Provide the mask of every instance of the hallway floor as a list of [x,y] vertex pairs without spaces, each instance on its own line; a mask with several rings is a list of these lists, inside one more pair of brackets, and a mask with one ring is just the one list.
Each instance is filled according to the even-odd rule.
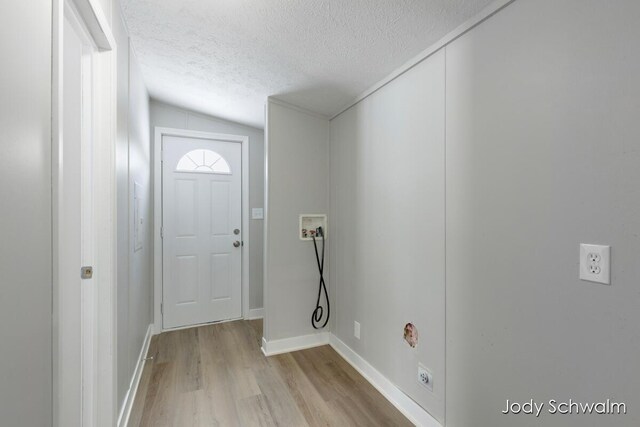
[[409,421],[328,345],[267,358],[261,353],[262,321],[245,321],[241,320],[164,333],[153,337],[148,354],[154,358],[146,363],[134,403],[129,426],[337,426],[412,425]]

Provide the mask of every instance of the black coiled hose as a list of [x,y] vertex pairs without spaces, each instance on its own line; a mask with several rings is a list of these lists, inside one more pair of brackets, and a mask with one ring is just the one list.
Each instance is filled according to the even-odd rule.
[[[321,226],[317,230],[317,232],[322,238],[322,254],[320,259],[318,251],[315,235],[312,235],[317,263],[320,276],[319,288],[316,306],[312,314],[311,320],[312,326],[316,329],[324,328],[328,323],[330,315],[330,305],[328,293],[323,275],[325,252],[325,237]],[[326,318],[321,326],[317,326],[322,319],[324,314],[324,310],[320,303],[321,295],[324,289],[327,310],[326,311]]]

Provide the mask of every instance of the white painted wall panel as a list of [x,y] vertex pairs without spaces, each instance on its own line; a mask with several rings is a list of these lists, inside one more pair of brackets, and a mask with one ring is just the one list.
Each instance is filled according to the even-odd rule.
[[[118,48],[118,124],[116,146],[117,208],[117,400],[119,410],[126,396],[152,315],[153,286],[152,277],[152,236],[149,116],[149,99],[134,52],[130,47],[126,28],[121,18],[119,7],[114,4],[113,14],[114,34]],[[133,196],[138,196],[138,217],[143,219],[136,227],[136,203]],[[139,231],[139,239],[136,244],[135,228]]]
[[117,373],[117,388],[118,404],[120,405],[129,387],[131,375],[130,363],[128,359],[129,351],[128,345],[129,309],[129,280],[130,250],[128,242],[128,222],[129,200],[128,196],[129,174],[129,138],[128,134],[129,108],[129,59],[128,38],[124,24],[119,13],[113,23],[113,33],[118,47],[117,54],[117,118],[116,159],[116,206],[117,237],[116,235],[117,255],[117,358],[118,362]]
[[[153,252],[151,198],[151,144],[149,126],[150,121],[149,110],[149,99],[134,50],[130,48],[129,75],[129,192],[129,233],[128,237],[131,262],[129,272],[129,326],[128,337],[130,378],[133,373],[149,326],[153,321],[152,307],[153,303]],[[134,187],[136,183],[142,190],[140,194],[140,215],[143,221],[140,226],[142,247],[136,251],[135,234]]]
[[[522,425],[580,427],[640,425],[640,310],[639,272],[640,230],[640,120],[640,56],[636,53],[640,35],[640,2],[628,0],[611,3],[595,0],[519,0],[447,47],[447,426],[452,427],[484,426],[507,427]],[[612,399],[626,403],[630,413],[622,416],[550,416],[544,408],[542,417],[501,415],[507,400],[524,401],[533,398],[542,403],[552,399],[588,402]],[[578,280],[578,246],[580,242],[612,245],[612,285],[608,287]]]
[[[445,63],[444,52],[439,52],[341,115],[331,121],[331,236],[329,250],[332,267],[330,281],[336,312],[335,334],[440,421],[444,419],[444,347],[445,343],[444,308],[444,113]],[[419,363],[424,364],[434,375],[434,394],[428,391],[416,381]],[[416,348],[411,348],[403,339],[404,325],[409,322],[418,327],[419,341]],[[361,324],[361,339],[354,338],[354,320]]]
[[[250,208],[264,206],[264,134],[262,130],[185,110],[166,104],[152,100],[150,104],[151,112],[151,129],[153,130],[156,126],[163,127],[240,135],[249,136],[249,167],[250,171],[249,194]],[[263,220],[250,220],[249,234],[251,242],[250,249],[249,283],[250,287],[250,309],[263,308]]]
[[[311,315],[315,307],[318,289],[319,276],[312,242],[298,240],[299,215],[306,213],[326,213],[328,209],[328,155],[329,125],[328,120],[301,112],[272,102],[267,102],[267,123],[268,143],[267,159],[269,171],[268,188],[266,259],[265,264],[265,316],[266,320],[264,336],[268,341],[316,333],[311,324]],[[327,261],[326,266],[327,272],[331,267]],[[331,217],[327,221],[330,229]],[[328,234],[331,240],[331,230]]]
[[0,2],[0,54],[3,59],[0,80],[0,150],[0,265],[0,423],[9,426],[46,426],[52,423],[52,285],[51,164],[51,38],[52,6],[50,1],[36,0],[28,2]]

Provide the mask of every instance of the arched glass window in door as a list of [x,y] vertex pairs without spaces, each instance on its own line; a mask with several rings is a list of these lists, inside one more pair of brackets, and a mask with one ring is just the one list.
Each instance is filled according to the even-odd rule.
[[190,172],[203,173],[226,174],[231,174],[229,163],[220,155],[213,151],[205,149],[196,149],[185,154],[178,162],[176,169],[177,172]]

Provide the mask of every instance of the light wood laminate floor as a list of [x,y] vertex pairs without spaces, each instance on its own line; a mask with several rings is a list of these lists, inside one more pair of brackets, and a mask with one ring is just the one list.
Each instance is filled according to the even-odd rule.
[[356,371],[329,346],[324,346],[266,358],[261,352],[262,320],[252,321],[235,321],[164,333],[153,337],[149,351],[154,360],[146,361],[132,411],[129,426],[308,426],[400,426],[412,424]]

